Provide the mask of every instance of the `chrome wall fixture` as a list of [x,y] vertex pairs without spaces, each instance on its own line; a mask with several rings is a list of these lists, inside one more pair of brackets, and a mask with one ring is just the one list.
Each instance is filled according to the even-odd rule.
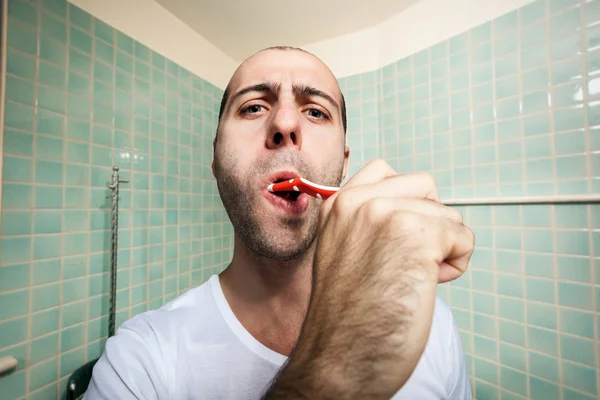
[[128,181],[119,179],[119,166],[113,166],[112,179],[109,187],[112,191],[111,200],[111,248],[110,271],[110,282],[111,288],[109,310],[108,337],[113,336],[115,332],[116,304],[117,270],[118,244],[118,223],[119,195],[120,183],[128,183]]

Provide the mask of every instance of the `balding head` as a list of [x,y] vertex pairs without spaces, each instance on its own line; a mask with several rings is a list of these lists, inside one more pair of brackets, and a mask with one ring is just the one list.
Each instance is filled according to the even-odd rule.
[[[313,54],[301,48],[289,46],[273,46],[259,51],[240,64],[232,76],[223,94],[220,106],[218,120],[220,124],[222,118],[230,97],[232,84],[236,79],[239,72],[244,66],[245,63],[249,62],[252,58],[265,51],[293,51],[300,52],[313,57],[319,61],[330,73],[333,78],[336,79],[334,75],[324,62]],[[338,89],[341,112],[342,123],[345,134],[347,130],[347,115],[345,99],[338,84]],[[218,133],[218,127],[217,129],[217,135]]]

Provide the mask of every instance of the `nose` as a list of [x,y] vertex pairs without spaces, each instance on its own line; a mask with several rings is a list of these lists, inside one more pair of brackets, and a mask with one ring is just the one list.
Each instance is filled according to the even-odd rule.
[[272,119],[266,144],[268,149],[275,149],[283,147],[295,148],[300,151],[302,144],[302,137],[300,125],[300,116],[295,107],[284,105],[280,105],[276,111]]

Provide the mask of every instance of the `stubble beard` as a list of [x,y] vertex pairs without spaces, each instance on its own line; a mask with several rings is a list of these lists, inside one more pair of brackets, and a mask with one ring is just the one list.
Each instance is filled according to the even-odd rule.
[[257,185],[264,176],[278,170],[293,167],[305,178],[327,186],[338,186],[342,180],[343,161],[337,165],[333,162],[319,173],[309,166],[297,153],[282,151],[265,160],[258,160],[241,176],[235,174],[236,168],[233,154],[221,154],[221,158],[215,155],[215,173],[219,192],[225,209],[237,234],[243,243],[254,253],[265,258],[278,261],[290,261],[302,257],[313,243],[318,233],[318,218],[321,202],[310,198],[308,210],[301,216],[276,217],[268,214],[269,210],[261,204],[267,204]]

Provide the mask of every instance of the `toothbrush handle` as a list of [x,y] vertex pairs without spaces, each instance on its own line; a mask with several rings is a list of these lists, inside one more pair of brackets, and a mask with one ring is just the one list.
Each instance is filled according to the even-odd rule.
[[271,184],[267,189],[272,192],[287,191],[296,191],[304,193],[316,198],[325,200],[336,192],[337,192],[337,188],[327,188],[327,189],[320,187],[311,185],[308,181],[295,178],[282,182]]

